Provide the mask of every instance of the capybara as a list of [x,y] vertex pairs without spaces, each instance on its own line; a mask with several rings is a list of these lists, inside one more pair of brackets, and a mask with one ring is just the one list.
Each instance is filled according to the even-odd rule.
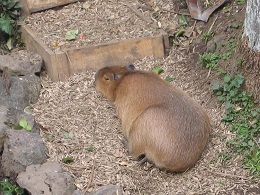
[[181,172],[186,170],[195,165],[202,153],[207,143],[211,127],[209,117],[199,104],[190,98],[186,93],[160,78],[159,76],[150,72],[136,70],[132,64],[127,66],[115,66],[102,68],[96,73],[95,77],[96,89],[100,92],[107,98],[114,103],[118,115],[121,120],[123,133],[128,143],[128,149],[130,154],[134,160],[139,160],[144,157],[148,161],[153,163],[161,169],[173,172]]

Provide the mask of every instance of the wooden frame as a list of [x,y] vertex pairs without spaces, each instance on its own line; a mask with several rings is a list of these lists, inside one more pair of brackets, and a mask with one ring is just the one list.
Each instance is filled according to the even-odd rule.
[[34,12],[40,11],[55,7],[68,4],[71,3],[77,2],[79,0],[19,0],[22,6],[22,14],[25,16],[27,16]]
[[65,81],[71,76],[75,73],[87,70],[97,70],[101,68],[106,66],[119,65],[126,65],[132,63],[137,60],[143,58],[147,56],[154,56],[154,58],[159,59],[165,57],[165,47],[167,48],[169,44],[168,41],[168,37],[166,34],[162,35],[158,35],[151,37],[145,37],[112,42],[79,48],[73,49],[64,50],[57,52],[52,51],[48,46],[41,41],[37,36],[27,25],[21,27],[22,33],[22,38],[26,46],[27,50],[35,52],[39,54],[43,57],[46,69],[48,74],[53,81]]

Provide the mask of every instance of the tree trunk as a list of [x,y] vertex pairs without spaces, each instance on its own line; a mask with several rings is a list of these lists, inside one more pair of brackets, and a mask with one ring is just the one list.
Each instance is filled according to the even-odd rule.
[[245,21],[244,36],[248,38],[248,47],[252,50],[258,52],[260,52],[260,0],[247,0],[246,16]]

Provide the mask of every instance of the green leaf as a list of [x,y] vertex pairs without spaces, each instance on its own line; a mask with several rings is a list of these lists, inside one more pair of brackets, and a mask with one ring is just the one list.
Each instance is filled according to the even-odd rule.
[[62,162],[66,164],[68,164],[74,161],[73,157],[66,157],[62,159]]
[[31,131],[32,129],[32,127],[28,124],[25,129],[28,131]]
[[223,79],[225,83],[227,83],[231,80],[231,76],[230,75],[226,75]]
[[167,76],[165,80],[168,82],[172,82],[174,79],[175,78],[169,77]]
[[19,125],[14,126],[14,129],[17,130],[22,130],[24,128],[18,124]]
[[28,125],[27,121],[23,118],[21,118],[19,122],[19,125],[25,129],[26,129],[27,125]]
[[212,89],[213,91],[221,89],[220,88],[220,84],[217,82],[213,84]]
[[64,134],[64,138],[67,139],[72,139],[74,136],[73,132],[65,132]]
[[13,28],[11,24],[12,19],[11,21],[10,17],[6,16],[1,16],[0,19],[0,30],[8,34],[9,35],[11,35],[13,31]]
[[66,33],[65,38],[67,40],[75,40],[77,35],[78,35],[78,32],[80,31],[76,30],[70,30]]
[[157,66],[156,66],[152,68],[152,72],[157,73],[155,74],[159,74],[163,72],[164,70],[161,68]]
[[248,143],[249,146],[254,146],[254,142],[251,140],[249,140]]
[[179,24],[182,26],[187,26],[188,25],[188,21],[185,15],[180,15],[179,18]]
[[11,37],[10,37],[7,42],[6,44],[9,50],[11,50],[13,47],[13,43],[11,42],[13,42]]
[[182,36],[185,32],[185,30],[184,29],[180,29],[175,35],[175,38]]
[[85,149],[90,152],[93,152],[97,149],[93,146],[90,146]]

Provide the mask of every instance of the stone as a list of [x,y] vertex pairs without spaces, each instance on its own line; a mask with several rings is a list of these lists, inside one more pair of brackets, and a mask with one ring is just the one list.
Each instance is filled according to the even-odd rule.
[[35,53],[26,51],[27,50],[21,50],[19,51],[10,53],[12,54],[4,55],[0,55],[0,70],[3,70],[4,67],[8,67],[10,70],[12,75],[21,76],[21,75],[24,76],[25,75],[38,73],[40,72],[43,65],[43,60],[41,56]]
[[123,194],[123,190],[122,187],[121,187],[117,185],[106,185],[108,186],[104,186],[100,188],[95,192],[91,195],[121,195]]
[[13,124],[17,123],[17,119],[20,114],[24,113],[24,109],[30,105],[30,104],[35,103],[38,99],[41,87],[41,82],[39,77],[33,74],[32,75],[28,75],[21,77],[12,77],[10,78],[11,84],[9,92],[10,93],[6,93],[6,92],[3,85],[3,80],[0,76],[0,105],[5,105],[8,109],[8,122],[13,123]]
[[31,165],[27,167],[25,172],[20,173],[17,178],[17,182],[19,186],[26,189],[30,194],[34,195],[38,195],[42,194],[47,195],[72,195],[73,193],[76,195],[75,192],[76,188],[74,184],[74,180],[73,179],[68,172],[63,172],[62,168],[58,162],[47,162],[41,165],[40,164],[36,165]]
[[48,151],[41,138],[39,134],[30,132],[25,130],[19,130],[7,129],[5,131],[4,148],[1,161],[1,168],[5,176],[13,179],[21,172],[25,171],[26,167],[33,164],[41,164],[47,161],[47,153]]

